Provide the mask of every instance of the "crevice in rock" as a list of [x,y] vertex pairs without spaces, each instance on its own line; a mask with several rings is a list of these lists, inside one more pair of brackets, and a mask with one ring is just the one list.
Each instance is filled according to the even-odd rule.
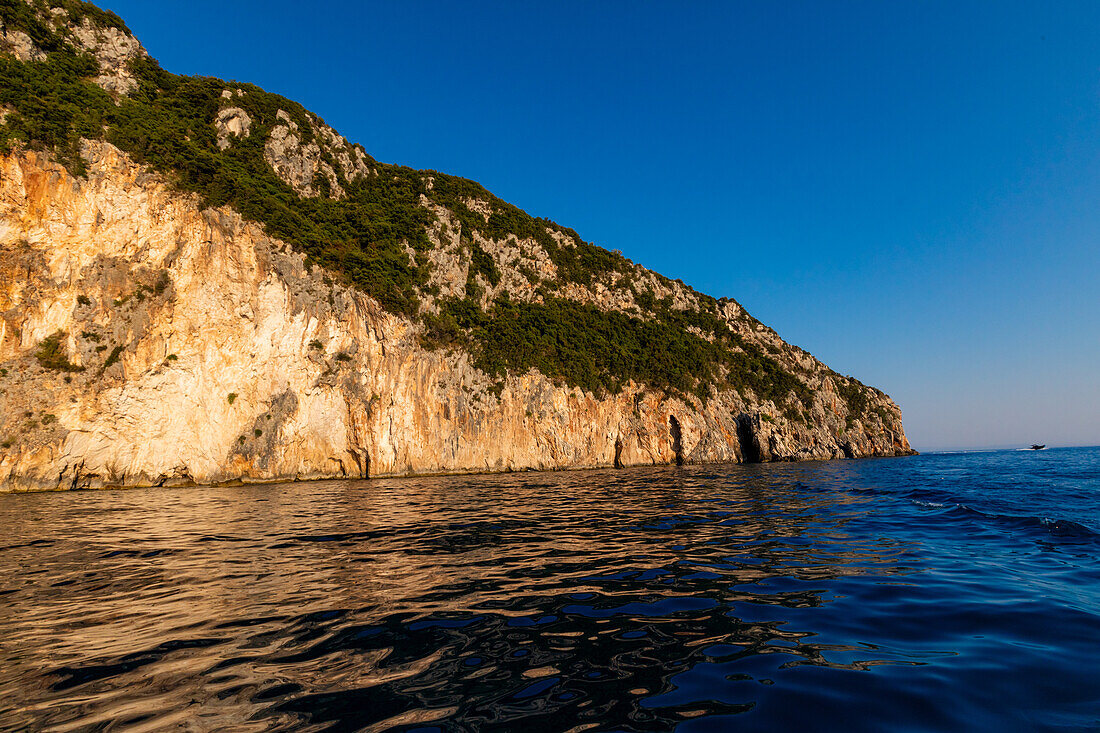
[[336,463],[339,470],[339,474],[341,478],[347,478],[347,471],[344,462],[339,459],[335,457],[329,457],[329,460]]
[[675,416],[670,415],[669,420],[670,430],[670,434],[672,441],[672,448],[675,454],[675,461],[676,465],[680,466],[684,464],[684,460],[682,440],[682,433],[680,423]]
[[741,458],[743,463],[760,463],[762,459],[760,448],[753,425],[753,416],[743,413],[736,418],[737,430],[737,435],[741,450]]
[[621,438],[617,438],[615,443],[614,464],[615,469],[624,468],[621,460],[621,456],[623,448],[623,444]]
[[370,478],[370,459],[369,454],[365,448],[352,448],[347,450],[357,468],[359,473],[359,478],[364,479]]

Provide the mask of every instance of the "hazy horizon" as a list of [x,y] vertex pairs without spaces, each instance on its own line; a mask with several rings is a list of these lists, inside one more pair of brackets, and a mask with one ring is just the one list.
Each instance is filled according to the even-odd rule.
[[[915,446],[913,447],[920,453],[927,454],[946,453],[969,452],[990,452],[1024,450],[1031,450],[1030,445],[1025,445],[1015,444],[1013,445],[990,446],[937,447],[921,449]],[[1077,445],[1056,445],[1044,444],[1043,450],[1070,449],[1087,448],[1098,448],[1100,445],[1085,444]]]
[[501,3],[465,5],[331,3],[304,11],[299,3],[106,0],[168,71],[249,81],[301,102],[379,160],[464,175],[531,213],[576,229],[581,236],[709,294],[735,298],[762,321],[836,370],[886,391],[901,405],[909,441],[920,451],[1026,445],[1100,445],[1100,301],[1094,287],[1100,268],[1100,143],[1100,5],[1087,3],[889,4],[884,3],[654,6],[564,3],[550,9]]

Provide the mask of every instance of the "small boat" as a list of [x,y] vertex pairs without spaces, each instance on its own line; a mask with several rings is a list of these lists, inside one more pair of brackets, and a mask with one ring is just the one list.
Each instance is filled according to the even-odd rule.
[[1032,444],[1031,447],[1032,450],[1041,450],[1045,448],[1045,444]]

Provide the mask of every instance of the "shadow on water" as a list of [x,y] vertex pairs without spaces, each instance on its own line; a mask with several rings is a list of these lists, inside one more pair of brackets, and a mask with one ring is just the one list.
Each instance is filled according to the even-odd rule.
[[[574,730],[877,729],[902,715],[911,729],[946,730],[1017,721],[1029,727],[1085,725],[1097,718],[1098,668],[1087,642],[1099,640],[1096,595],[1080,588],[1083,579],[1097,579],[1097,563],[1054,534],[1039,541],[907,502],[902,461],[626,470],[2,497],[0,610],[0,727],[87,730],[109,726],[332,730]],[[1041,605],[1019,574],[1042,568],[1046,584]]]

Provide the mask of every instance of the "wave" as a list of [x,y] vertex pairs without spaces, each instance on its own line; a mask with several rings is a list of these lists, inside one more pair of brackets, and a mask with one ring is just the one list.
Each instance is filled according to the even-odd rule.
[[[1035,515],[1018,515],[984,511],[961,502],[945,501],[938,501],[907,496],[907,500],[914,505],[930,509],[943,509],[947,513],[993,523],[1018,527],[1025,530],[1038,530],[1043,533],[1061,538],[1100,540],[1100,532],[1073,520]],[[932,493],[915,489],[912,493]]]

